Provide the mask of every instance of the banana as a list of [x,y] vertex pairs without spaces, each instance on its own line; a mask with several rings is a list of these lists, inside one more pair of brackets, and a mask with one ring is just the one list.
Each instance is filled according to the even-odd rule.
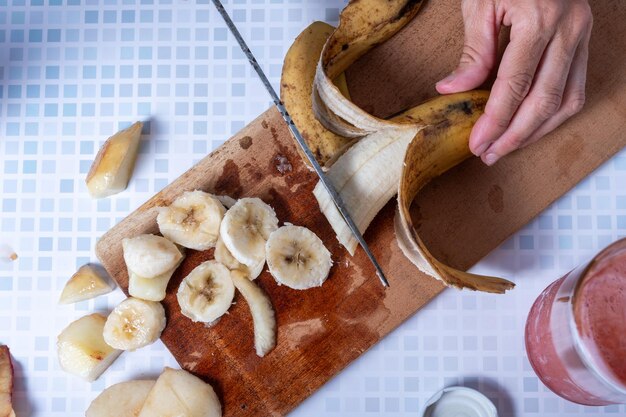
[[122,350],[134,350],[153,343],[159,338],[166,324],[165,312],[163,306],[157,302],[142,300],[134,297],[130,297],[125,300],[115,307],[107,319],[103,331],[103,336],[106,343],[114,348]]
[[231,305],[234,297],[234,286],[230,276],[230,272],[225,266],[218,262],[211,260],[201,264],[194,269],[184,278],[179,287],[177,294],[177,298],[183,315],[195,322],[201,322],[209,324],[214,322],[227,312]]
[[220,402],[212,387],[197,377],[183,370],[176,370],[166,367],[154,385],[137,417],[222,417],[222,411]]
[[332,263],[331,255],[317,235],[305,227],[289,225],[278,229],[271,234],[266,244],[267,261],[270,272],[279,285],[283,284],[293,289],[301,290],[321,286],[328,276]]
[[184,258],[185,252],[183,247],[177,247],[183,257],[179,260],[173,268],[160,275],[150,278],[143,277],[129,269],[129,280],[128,291],[131,296],[149,301],[162,301],[166,295],[166,289],[171,278],[178,267]]
[[141,410],[151,390],[155,386],[155,381],[151,380],[134,380],[115,384],[107,388],[98,395],[91,403],[85,413],[85,417],[136,417]]
[[231,271],[231,277],[233,282],[238,291],[241,293],[248,304],[252,314],[254,330],[254,340],[256,353],[260,357],[264,356],[276,346],[276,324],[275,313],[271,301],[262,289],[248,279],[247,275],[240,271]]
[[197,190],[185,192],[168,206],[159,208],[157,220],[161,234],[172,241],[184,247],[197,250],[204,250],[214,247],[219,235],[220,224],[226,210],[219,199],[210,194]]
[[225,246],[235,259],[252,270],[258,268],[258,264],[265,261],[265,243],[271,233],[278,228],[278,220],[274,211],[271,207],[258,198],[242,198],[228,210],[223,219],[220,228],[220,236]]
[[169,271],[173,268],[182,260],[183,256],[175,244],[163,237],[149,234],[145,234],[130,238],[125,238],[122,242],[124,259],[129,270],[145,278],[153,278],[161,275]]
[[[389,119],[375,117],[351,102],[350,97],[342,93],[337,77],[362,55],[394,34],[415,16],[422,4],[422,0],[361,0],[350,2],[342,12],[339,25],[326,41],[317,64],[312,93],[313,111],[320,124],[335,134],[356,141],[347,151],[342,150],[327,158],[328,177],[335,186],[360,230],[364,232],[379,210],[400,190],[404,190],[400,198],[400,213],[396,224],[404,226],[397,233],[402,250],[418,268],[451,286],[495,292],[503,292],[513,286],[511,282],[497,278],[476,276],[450,268],[434,259],[417,235],[408,218],[408,207],[418,191],[424,184],[469,156],[468,143],[469,134],[474,123],[483,110],[488,92],[469,92],[437,98]],[[357,244],[325,189],[318,183],[314,191],[321,210],[330,222],[338,238],[350,254],[354,254]],[[303,44],[307,42],[318,47],[321,41],[313,36],[310,30],[301,34]],[[300,129],[316,126],[303,117]],[[308,72],[303,71],[303,83],[307,83]],[[318,53],[313,49],[312,57]],[[405,159],[404,167],[400,162]]]
[[78,271],[68,280],[63,290],[59,300],[59,304],[68,304],[86,300],[111,292],[114,288],[104,277],[101,270],[94,265],[87,264],[80,267]]
[[[334,27],[323,22],[314,22],[299,35],[289,49],[284,60],[281,79],[281,97],[290,115],[297,126],[301,127],[301,133],[320,165],[325,166],[337,154],[342,152],[352,143],[351,139],[336,134],[328,130],[316,119],[313,111],[312,96],[313,82],[316,70],[316,64],[319,59],[323,47],[327,39],[333,31]],[[344,95],[348,95],[345,74],[341,73],[335,81],[341,86],[341,90]],[[297,151],[302,152],[299,146]]]
[[237,200],[227,195],[216,195],[215,198],[220,201],[226,210],[230,208],[235,204]]
[[251,280],[256,279],[262,272],[265,262],[265,258],[256,265],[254,267],[250,268],[236,260],[228,250],[224,244],[221,238],[219,238],[216,244],[214,255],[215,260],[225,266],[232,271],[241,271]]
[[104,341],[103,332],[106,318],[99,314],[92,314],[83,317],[71,323],[59,335],[57,341],[57,352],[60,365],[65,371],[76,375],[89,382],[95,381],[115,360],[123,352],[112,347]]

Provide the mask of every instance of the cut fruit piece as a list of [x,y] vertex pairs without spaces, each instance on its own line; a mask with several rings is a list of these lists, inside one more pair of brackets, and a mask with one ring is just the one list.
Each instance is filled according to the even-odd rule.
[[[145,278],[129,269],[129,282],[128,291],[131,296],[145,300],[152,301],[162,301],[165,297],[168,284],[172,276],[184,258],[182,258],[171,270],[152,278]],[[178,248],[184,257],[184,248],[180,247]]]
[[271,301],[265,292],[254,283],[249,280],[245,274],[240,271],[232,271],[231,277],[236,288],[241,293],[248,304],[253,318],[255,350],[258,356],[263,357],[275,347],[276,343],[276,324],[275,313]]
[[148,301],[132,297],[129,297],[116,306],[107,319],[103,331],[103,337],[107,344],[117,349],[126,350],[134,350],[146,346],[155,342],[160,336],[166,324],[165,312],[163,307],[159,302]]
[[0,416],[5,417],[15,417],[13,409],[12,400],[14,380],[14,371],[9,348],[6,346],[0,346]]
[[267,262],[270,272],[279,285],[285,285],[291,288],[301,290],[321,286],[328,276],[332,263],[331,255],[317,235],[305,227],[289,225],[279,228],[271,234],[266,244]]
[[[314,22],[300,33],[289,49],[285,57],[282,71],[280,96],[289,113],[320,165],[325,166],[338,154],[348,147],[352,143],[351,139],[338,135],[327,129],[316,119],[313,111],[312,96],[313,82],[320,55],[326,41],[335,28],[323,22]],[[347,93],[345,73],[341,73],[338,79],[345,93]],[[308,164],[308,160],[303,156],[304,161]],[[302,152],[299,146],[297,151]]]
[[128,128],[121,131],[110,137],[99,150],[88,174],[86,180],[87,187],[92,197],[97,198],[103,198],[120,192],[126,189],[134,167],[138,151],[143,124],[140,122],[136,122]]
[[204,250],[214,247],[219,235],[220,225],[226,210],[221,202],[213,195],[198,190],[184,193],[176,199],[167,207],[160,207],[157,221],[161,234],[170,240],[184,247],[197,250]]
[[225,195],[216,195],[215,198],[216,198],[221,202],[225,209],[229,209],[235,204],[237,200],[229,196]]
[[265,261],[265,243],[271,233],[278,228],[278,220],[273,208],[258,198],[243,198],[227,211],[220,228],[220,236],[226,247],[235,259],[252,270],[260,263]]
[[136,417],[140,412],[150,391],[154,386],[156,381],[150,380],[134,380],[115,384],[107,388],[94,399],[85,413],[85,417]]
[[87,264],[80,267],[78,271],[68,280],[63,290],[59,300],[59,304],[68,304],[86,300],[111,292],[114,288],[104,276],[102,270],[94,265]]
[[212,387],[197,377],[183,370],[177,370],[166,368],[159,377],[149,394],[138,417],[169,417],[173,416],[196,417],[218,417],[222,416],[221,404]]
[[61,332],[57,339],[58,356],[61,367],[66,371],[76,375],[90,382],[96,380],[113,362],[123,352],[113,348],[104,341],[103,332],[106,318],[99,314],[92,314],[83,317],[73,322]]
[[212,323],[218,319],[230,308],[234,295],[234,286],[230,276],[230,271],[223,265],[216,261],[206,261],[195,268],[184,278],[179,287],[177,294],[177,298],[183,315],[195,322]]
[[232,271],[240,271],[246,274],[250,280],[254,280],[262,273],[265,263],[265,259],[259,262],[254,268],[250,268],[236,260],[228,250],[221,239],[217,241],[214,253],[214,257],[216,261],[221,263]]
[[174,243],[163,237],[150,234],[145,234],[131,238],[125,238],[122,242],[124,259],[129,270],[145,278],[153,278],[161,275],[173,269],[182,260],[183,256],[181,252]]

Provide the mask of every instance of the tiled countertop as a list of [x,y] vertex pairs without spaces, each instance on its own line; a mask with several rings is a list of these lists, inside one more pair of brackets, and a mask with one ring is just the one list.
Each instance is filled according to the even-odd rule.
[[[56,336],[70,321],[92,310],[107,311],[123,298],[121,291],[76,305],[56,306],[63,284],[79,265],[96,260],[93,250],[96,238],[270,106],[268,97],[208,0],[0,0],[0,243],[11,243],[19,255],[17,262],[0,264],[0,342],[10,345],[17,362],[17,416],[82,416],[91,399],[107,385],[138,376],[157,375],[164,365],[177,366],[161,342],[135,352],[125,353],[98,381],[90,385],[60,371],[56,356]],[[417,416],[427,398],[443,386],[461,384],[476,387],[495,400],[501,416],[626,415],[626,406],[587,408],[568,403],[547,390],[533,374],[524,352],[523,329],[529,307],[543,287],[607,244],[626,234],[626,154],[624,150],[481,262],[475,269],[513,278],[518,288],[502,296],[447,290],[297,408],[292,416]],[[296,35],[313,20],[336,22],[343,1],[237,0],[225,3],[274,84],[278,84],[283,56]],[[102,140],[121,127],[137,119],[151,120],[134,175],[127,191],[105,200],[93,201],[87,194],[83,179]]]

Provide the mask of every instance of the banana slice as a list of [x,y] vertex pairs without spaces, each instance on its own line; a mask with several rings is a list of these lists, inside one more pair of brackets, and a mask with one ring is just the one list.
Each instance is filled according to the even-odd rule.
[[301,290],[321,286],[328,276],[332,263],[331,255],[317,235],[305,227],[289,225],[280,228],[272,233],[266,243],[267,262],[271,273],[279,285],[283,284],[291,288]]
[[183,315],[195,322],[211,323],[220,318],[229,308],[234,297],[234,286],[230,276],[230,272],[225,266],[218,262],[211,260],[203,263],[198,266],[188,274],[181,283],[178,290],[177,297]]
[[224,244],[222,239],[220,237],[216,244],[214,255],[215,260],[221,263],[232,271],[240,271],[247,275],[249,280],[254,280],[261,274],[265,263],[265,258],[256,265],[254,267],[250,268],[236,260]]
[[132,238],[127,238],[122,241],[124,259],[129,270],[145,278],[153,278],[163,274],[169,271],[173,268],[181,261],[183,256],[175,244],[163,237],[149,234],[145,234]]
[[156,381],[150,380],[133,380],[115,384],[107,388],[94,399],[85,413],[85,417],[130,417],[137,416],[141,410],[145,401],[154,385]]
[[143,277],[131,270],[128,271],[129,275],[129,282],[128,291],[131,296],[145,300],[152,301],[162,301],[166,295],[166,289],[171,278],[174,273],[184,258],[185,252],[183,247],[177,247],[183,256],[179,262],[170,270],[162,274],[152,278],[147,278]]
[[227,211],[220,228],[220,235],[225,246],[236,260],[253,270],[258,267],[259,263],[264,262],[265,258],[265,244],[270,234],[278,228],[278,220],[274,211],[271,207],[258,198],[243,198]]
[[233,271],[231,274],[232,281],[237,289],[241,293],[248,304],[252,314],[255,340],[255,349],[258,356],[263,357],[276,346],[276,324],[275,313],[270,299],[262,289],[252,282],[248,280],[246,275],[240,271]]
[[220,224],[226,210],[220,201],[214,195],[197,190],[183,193],[167,207],[160,207],[157,221],[161,233],[167,238],[187,248],[198,250],[205,250],[215,246],[219,234]]
[[103,330],[103,334],[105,342],[112,347],[123,350],[134,350],[153,343],[159,338],[166,324],[165,312],[163,306],[157,302],[142,300],[137,298],[129,297],[118,305],[111,313],[107,319]]

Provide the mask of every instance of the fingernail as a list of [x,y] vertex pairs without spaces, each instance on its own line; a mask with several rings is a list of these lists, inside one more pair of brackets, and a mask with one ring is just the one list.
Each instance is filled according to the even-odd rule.
[[489,166],[491,166],[497,162],[499,158],[498,155],[497,155],[493,153],[488,153],[484,158],[484,162]]
[[437,86],[444,84],[447,84],[451,82],[456,78],[456,74],[453,72],[450,74],[445,78],[436,83]]
[[482,144],[476,149],[477,150],[473,153],[477,156],[481,156],[488,148],[491,144],[491,142],[487,142]]

